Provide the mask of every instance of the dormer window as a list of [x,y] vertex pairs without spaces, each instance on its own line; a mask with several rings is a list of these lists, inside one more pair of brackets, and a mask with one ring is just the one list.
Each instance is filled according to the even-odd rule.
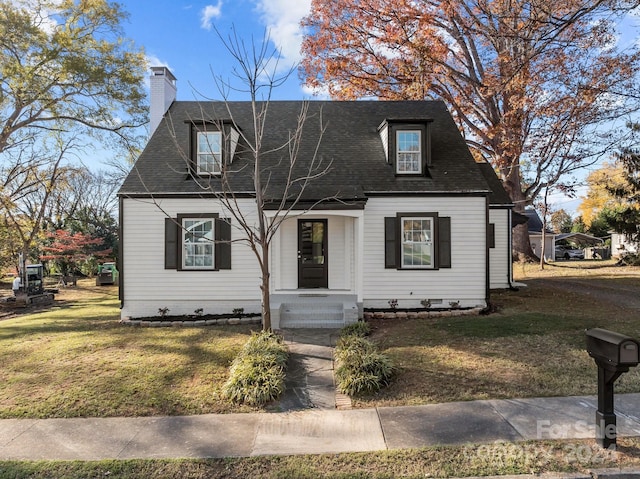
[[190,153],[190,163],[189,167],[191,174],[203,176],[217,176],[221,175],[225,166],[233,163],[240,135],[237,127],[229,120],[208,121],[190,120],[191,126]]
[[418,174],[422,173],[422,151],[421,130],[396,130],[396,173],[401,174]]
[[198,174],[211,174],[215,175],[221,173],[222,161],[222,135],[220,131],[214,132],[197,132],[197,156],[196,161]]
[[397,176],[428,176],[431,163],[430,140],[430,124],[432,120],[428,118],[415,118],[411,119],[387,119],[378,128],[388,163],[392,165]]

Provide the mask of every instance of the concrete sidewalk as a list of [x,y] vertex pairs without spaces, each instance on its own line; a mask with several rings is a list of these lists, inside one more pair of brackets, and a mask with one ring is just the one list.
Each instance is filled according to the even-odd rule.
[[[90,460],[144,458],[205,458],[214,457],[330,453],[369,451],[453,444],[508,442],[537,439],[593,438],[597,400],[594,396],[573,397],[475,401],[408,407],[389,407],[355,410],[322,410],[314,409],[284,413],[260,413],[175,417],[18,420],[0,420],[0,460]],[[619,435],[640,435],[640,394],[623,394],[615,396]]]

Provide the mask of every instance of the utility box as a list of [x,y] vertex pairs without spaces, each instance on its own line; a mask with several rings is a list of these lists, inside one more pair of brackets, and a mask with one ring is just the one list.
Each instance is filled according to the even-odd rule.
[[614,383],[619,376],[640,363],[640,344],[637,340],[619,333],[599,328],[595,328],[586,331],[586,350],[595,361],[598,367],[598,409],[596,413],[596,441],[604,448],[616,448],[617,430],[616,417],[614,409]]
[[590,356],[596,360],[614,368],[629,366],[637,366],[640,362],[640,344],[634,339],[619,333],[599,328],[595,328],[586,331],[587,350]]
[[98,266],[98,273],[96,277],[96,286],[107,285],[111,285],[117,283],[118,279],[118,272],[115,263],[109,262]]

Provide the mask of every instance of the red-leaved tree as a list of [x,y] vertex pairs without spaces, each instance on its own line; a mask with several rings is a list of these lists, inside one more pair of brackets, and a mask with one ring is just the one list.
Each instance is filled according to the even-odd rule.
[[73,275],[79,268],[79,263],[88,259],[92,256],[98,258],[107,258],[111,253],[112,249],[100,249],[103,243],[102,238],[94,238],[88,235],[81,233],[72,233],[66,230],[59,229],[54,232],[48,233],[48,237],[52,239],[51,245],[41,248],[48,253],[41,256],[42,260],[54,261],[57,265],[62,275],[65,276]]

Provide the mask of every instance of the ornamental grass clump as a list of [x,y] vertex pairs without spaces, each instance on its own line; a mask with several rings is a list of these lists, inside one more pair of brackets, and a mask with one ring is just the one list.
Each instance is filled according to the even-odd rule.
[[394,371],[393,364],[387,356],[379,352],[376,345],[365,337],[357,335],[362,332],[360,328],[344,328],[336,346],[335,355],[338,366],[335,373],[338,390],[343,393],[352,396],[373,393],[390,384]]
[[369,336],[371,332],[371,328],[369,323],[365,321],[358,321],[342,328],[341,333],[341,337],[351,336],[355,336],[364,337]]
[[229,378],[223,387],[224,396],[234,402],[255,406],[264,405],[280,396],[284,389],[285,371],[288,358],[288,350],[281,337],[271,332],[264,331],[259,333],[254,333],[231,365]]

